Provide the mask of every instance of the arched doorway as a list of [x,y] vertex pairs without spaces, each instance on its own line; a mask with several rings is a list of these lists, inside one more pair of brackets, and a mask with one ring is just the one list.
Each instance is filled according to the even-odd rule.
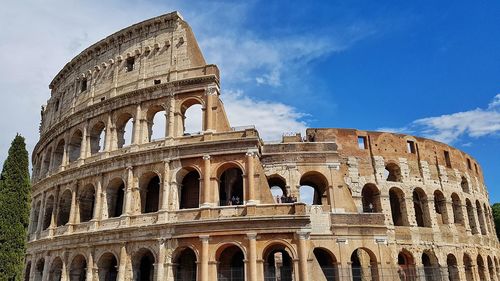
[[25,269],[24,274],[24,281],[30,281],[31,266],[31,262],[28,262]]
[[52,262],[51,268],[50,269],[48,281],[60,281],[62,277],[62,269],[63,265],[62,260],[58,257],[56,257]]
[[479,278],[479,281],[484,281],[488,280],[486,278],[485,266],[484,261],[481,255],[479,254],[477,257],[477,266]]
[[354,250],[350,257],[351,263],[351,272],[353,281],[367,281],[365,280],[377,281],[379,280],[378,271],[377,261],[374,254],[370,251],[366,249],[362,248],[357,248],[359,249]]
[[463,192],[470,193],[470,191],[468,181],[466,178],[467,177],[462,176],[461,181],[461,187],[463,191]]
[[479,222],[480,230],[482,235],[486,235],[486,231],[484,214],[482,208],[481,204],[477,199],[476,201],[476,207],[477,215]]
[[477,234],[479,233],[477,227],[474,213],[474,209],[469,199],[466,199],[466,204],[467,214],[469,222],[469,226],[471,230],[472,234]]
[[424,272],[424,276],[426,281],[441,281],[441,272],[439,266],[439,264],[437,258],[434,253],[429,251],[425,251],[422,255],[422,261]]
[[34,274],[34,281],[42,281],[43,276],[43,272],[45,264],[45,260],[42,258],[37,261]]
[[243,251],[239,247],[234,245],[230,245],[222,250],[217,257],[218,266],[217,271],[217,275],[218,281],[245,281],[244,259],[245,259]]
[[464,225],[464,221],[462,209],[461,201],[459,197],[456,193],[454,193],[451,195],[452,201],[453,212],[454,222],[455,224]]
[[179,208],[181,209],[198,208],[200,203],[200,175],[197,171],[193,169],[194,170],[186,170],[187,174],[182,178],[182,183],[180,189],[180,193]]
[[391,209],[392,221],[395,226],[409,226],[408,221],[406,207],[405,197],[403,192],[400,188],[392,187],[389,191],[389,196]]
[[452,254],[448,254],[447,258],[448,276],[449,281],[455,281],[460,280],[459,272],[458,267],[457,261],[456,257]]
[[148,130],[147,141],[150,142],[155,140],[162,139],[166,137],[166,130],[167,114],[165,110],[162,106],[158,105],[154,105],[148,110],[146,118]]
[[286,188],[286,182],[284,178],[278,175],[274,175],[269,177],[268,178],[268,184],[270,188],[273,199],[275,203],[293,203],[288,199],[290,198]]
[[386,180],[388,181],[397,182],[401,182],[402,180],[401,170],[399,166],[397,164],[393,163],[388,163],[385,167],[385,172]]
[[264,252],[263,259],[264,257],[264,281],[293,281],[293,265],[292,258],[287,249],[284,245],[279,244],[275,244],[268,247]]
[[68,144],[68,159],[69,163],[76,161],[80,156],[81,145],[82,141],[83,138],[82,133],[80,130],[76,130],[73,134]]
[[429,212],[428,204],[428,200],[427,196],[424,191],[420,188],[416,188],[413,192],[413,202],[415,214],[415,218],[417,223],[417,226],[422,227],[431,227],[431,222]]
[[105,136],[106,130],[104,122],[100,121],[99,120],[92,128],[90,132],[90,148],[91,154],[96,154],[96,153],[104,151],[105,147]]
[[133,125],[133,117],[131,114],[127,113],[122,113],[117,119],[115,127],[116,127],[116,137],[117,135],[116,141],[117,139],[116,147],[118,148],[122,148],[131,144],[133,136],[132,137]]
[[463,257],[464,269],[465,273],[466,281],[473,281],[474,279],[474,275],[472,261],[471,257],[467,254],[465,253]]
[[416,271],[415,262],[413,255],[408,251],[408,250],[404,249],[398,254],[398,261],[399,269],[398,274],[400,277],[404,277],[407,279],[401,278],[401,280],[410,281],[416,281],[418,276]]
[[232,205],[242,205],[244,201],[243,184],[243,173],[241,169],[236,167],[226,168],[222,173],[219,178],[219,202],[221,206]]
[[79,206],[80,218],[80,222],[86,222],[90,221],[93,217],[94,204],[95,200],[95,190],[93,185],[89,184],[85,186],[84,185],[83,189],[79,191],[79,201],[78,199]]
[[154,273],[154,267],[155,259],[153,254],[149,250],[145,249],[141,249],[135,256],[133,263],[133,280],[138,281],[153,281]]
[[71,209],[72,193],[69,189],[68,189],[63,192],[63,193],[59,201],[59,206],[58,217],[57,226],[61,226],[66,224],[68,223]]
[[[300,190],[299,188],[301,199],[300,197],[301,202],[306,203],[301,196],[306,196],[310,197],[312,195],[312,205],[329,205],[328,194],[328,182],[324,175],[320,173],[316,172],[307,172],[301,177],[300,182]],[[310,191],[309,192],[313,191],[313,194],[307,194],[303,192],[303,188]]]
[[180,107],[182,122],[182,135],[189,135],[198,134],[203,131],[203,125],[204,119],[202,106],[199,100],[194,99],[190,99],[182,103]]
[[118,276],[118,262],[114,254],[110,253],[106,253],[101,256],[101,257],[97,263],[98,273],[99,277],[99,281],[115,281]]
[[41,208],[41,201],[38,201],[35,206],[35,207],[33,211],[33,215],[32,220],[30,233],[35,233],[37,230],[38,226],[38,222],[40,214]]
[[160,179],[158,175],[154,172],[145,173],[141,178],[139,182],[140,187],[141,207],[141,213],[148,213],[157,212],[159,209],[160,185]]
[[43,230],[46,230],[51,225],[53,212],[54,206],[54,197],[50,195],[46,202],[45,207],[45,211],[43,223]]
[[121,216],[123,212],[124,197],[125,189],[125,184],[121,178],[115,178],[109,182],[108,186],[106,190],[106,200],[107,206],[108,218],[117,217]]
[[174,261],[174,281],[197,281],[197,260],[195,252],[189,248],[185,248],[178,254]]
[[72,261],[70,266],[69,277],[69,281],[85,281],[86,279],[87,263],[85,257],[82,255],[76,255],[78,256],[74,257]]
[[435,190],[434,195],[434,206],[437,217],[437,221],[440,225],[449,223],[448,218],[446,202],[446,200],[442,192],[438,190]]
[[363,211],[365,213],[378,213],[382,212],[382,210],[380,200],[380,192],[376,185],[372,184],[366,184],[363,188],[361,193],[362,197],[362,201]]
[[327,251],[321,248],[315,248],[313,251],[314,257],[317,261],[321,268],[323,274],[326,280],[327,281],[340,281],[339,274],[337,260],[335,256]]

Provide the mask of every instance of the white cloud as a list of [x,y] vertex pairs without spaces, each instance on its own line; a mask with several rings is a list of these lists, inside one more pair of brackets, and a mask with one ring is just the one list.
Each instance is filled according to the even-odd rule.
[[500,94],[497,94],[489,105],[488,108],[489,109],[491,109],[500,108]]

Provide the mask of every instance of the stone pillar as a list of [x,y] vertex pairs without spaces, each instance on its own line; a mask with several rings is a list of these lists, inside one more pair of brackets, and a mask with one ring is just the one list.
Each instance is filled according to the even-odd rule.
[[204,130],[204,131],[208,131],[211,132],[215,131],[213,127],[213,99],[214,97],[217,93],[217,88],[213,86],[209,86],[206,91],[205,119]]
[[309,237],[310,232],[303,231],[299,231],[298,233],[297,231],[298,241],[298,245],[299,267],[299,271],[300,281],[308,281],[308,248],[307,241]]
[[133,209],[132,202],[134,179],[133,170],[133,166],[129,166],[125,169],[127,169],[127,185],[125,191],[125,204],[124,213],[128,215],[132,214],[134,210]]
[[211,175],[211,165],[210,156],[208,155],[204,155],[203,158],[203,164],[204,162],[203,169],[203,202],[201,206],[202,207],[210,207],[211,205],[210,199],[211,179],[210,181]]
[[64,146],[62,159],[61,166],[62,169],[60,170],[64,170],[65,168],[68,164],[68,143],[69,142],[65,141]]
[[47,253],[44,258],[44,266],[42,276],[42,281],[46,281],[50,278],[48,278],[50,266],[50,257],[48,253]]
[[158,254],[159,252],[158,261],[155,267],[156,272],[155,276],[157,281],[163,281],[164,279],[164,263],[165,265],[166,240],[161,238],[158,242],[159,249]]
[[169,101],[168,112],[168,116],[166,124],[167,128],[167,137],[169,138],[173,138],[175,133],[174,129],[175,123],[174,124],[175,118],[175,99],[173,95],[171,95]]
[[128,257],[127,256],[126,244],[122,244],[121,246],[120,253],[119,261],[118,272],[117,281],[124,281],[126,280],[126,276],[127,262]]
[[81,145],[80,150],[80,160],[82,160],[86,158],[87,152],[87,142],[88,144],[87,135],[88,125],[86,124],[83,129]]
[[88,253],[87,262],[86,277],[86,281],[94,281],[93,275],[94,271],[94,266],[93,255],[92,250],[89,250]]
[[255,233],[247,233],[247,237],[249,242],[248,259],[248,280],[251,281],[260,281],[257,277],[257,255],[256,242],[257,234]]
[[62,256],[62,263],[61,276],[61,280],[59,281],[69,281],[67,269],[66,255],[67,255],[65,251]]
[[160,210],[165,211],[168,209],[169,194],[170,182],[170,160],[166,160],[164,161],[163,180],[162,189]]
[[76,198],[77,194],[78,184],[76,181],[72,190],[71,189],[72,194],[71,205],[70,209],[70,213],[68,227],[68,232],[72,232],[73,228],[73,225],[76,224],[77,212],[77,200]]
[[198,281],[210,281],[209,278],[208,272],[209,258],[209,236],[207,235],[201,235],[199,237],[202,243],[201,251],[200,266],[200,280]]
[[112,129],[112,121],[111,114],[108,114],[107,118],[106,129],[105,127],[106,132],[105,139],[105,144],[104,151],[107,152],[111,151],[112,149],[111,142],[112,144],[112,134],[113,136]]
[[[31,259],[31,266],[29,274],[29,281],[33,281],[34,279],[35,272],[36,268],[36,264],[37,260],[35,256],[32,256]],[[63,281],[67,281],[65,280],[60,280]]]
[[98,180],[97,181],[96,186],[97,184],[96,191],[95,202],[93,214],[94,215],[93,219],[97,221],[100,221],[102,217],[102,175],[100,175]]
[[140,144],[141,126],[141,106],[142,105],[138,104],[136,106],[136,112],[135,117],[133,121],[133,139],[132,144]]
[[44,192],[42,195],[42,199],[41,201],[39,214],[37,220],[38,220],[36,232],[36,233],[37,238],[40,233],[42,228],[43,215],[45,211],[45,199],[46,195]]
[[248,189],[247,192],[248,198],[246,204],[251,205],[256,204],[255,195],[254,174],[254,157],[255,153],[253,152],[247,152],[246,154],[247,174],[247,184],[246,184]]

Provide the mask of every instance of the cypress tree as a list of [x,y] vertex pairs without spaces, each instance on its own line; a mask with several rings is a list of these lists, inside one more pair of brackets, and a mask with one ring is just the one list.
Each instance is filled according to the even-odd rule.
[[29,160],[24,138],[18,134],[14,139],[9,150],[7,158],[4,163],[0,178],[0,280],[21,280],[22,278],[24,263],[24,257],[26,248],[27,230],[29,222],[30,190]]

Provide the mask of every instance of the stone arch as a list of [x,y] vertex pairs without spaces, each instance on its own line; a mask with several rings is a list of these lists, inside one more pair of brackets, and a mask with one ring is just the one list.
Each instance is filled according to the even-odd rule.
[[115,281],[117,280],[118,272],[118,261],[116,257],[113,253],[109,252],[106,252],[100,257],[97,263],[98,271],[98,280],[101,281]]
[[365,184],[363,188],[361,193],[362,197],[362,202],[363,212],[366,213],[378,213],[382,212],[382,208],[380,198],[380,191],[376,185],[374,184],[368,183],[370,184]]
[[71,190],[67,189],[62,193],[62,196],[60,197],[58,206],[59,210],[58,213],[57,226],[61,226],[67,224],[69,221],[70,214],[71,210],[72,198],[72,194]]
[[229,244],[224,244],[217,249],[216,254],[216,260],[218,264],[217,269],[217,274],[218,280],[231,281],[237,281],[245,279],[245,255],[243,250],[237,244],[231,243],[227,243]]
[[82,131],[78,129],[73,132],[73,133],[69,141],[68,146],[68,159],[70,163],[76,161],[80,156],[81,147],[83,136]]
[[51,169],[50,165],[52,153],[52,147],[49,147],[45,153],[45,156],[43,157],[42,170],[41,174],[42,176],[46,176]]
[[173,262],[174,266],[173,269],[174,277],[174,281],[196,281],[197,275],[197,264],[198,260],[196,252],[190,247],[185,247],[177,250],[174,256]]
[[128,145],[132,144],[133,132],[133,126],[134,118],[132,114],[125,112],[120,114],[116,120],[116,126],[115,124],[116,130],[117,142],[116,144],[117,148],[121,148]]
[[151,250],[145,248],[141,248],[134,256],[132,263],[133,269],[133,280],[140,281],[154,281],[154,265],[156,260],[154,255]]
[[28,261],[25,268],[24,275],[24,281],[30,281],[31,279],[31,275],[30,277],[31,271],[31,266],[32,266],[30,261]]
[[335,281],[340,280],[337,258],[335,256],[331,251],[321,247],[317,247],[313,249],[313,256],[317,261],[321,269],[326,281]]
[[487,203],[483,203],[483,209],[485,218],[485,222],[488,233],[493,233],[492,226],[492,221],[489,207],[485,204]]
[[477,234],[479,233],[477,227],[475,219],[474,210],[471,202],[467,197],[466,202],[466,204],[467,214],[469,222],[469,226],[471,230],[472,234]]
[[412,196],[416,222],[418,227],[431,227],[431,221],[429,211],[428,202],[428,198],[424,191],[420,188],[415,188]]
[[494,266],[493,261],[490,256],[487,256],[487,264],[489,276],[490,280],[494,280],[497,279],[493,276],[495,276],[495,270]]
[[36,262],[34,276],[34,281],[42,281],[43,277],[43,273],[45,265],[45,261],[44,258],[41,258]]
[[426,281],[435,281],[442,280],[441,277],[441,272],[439,266],[439,262],[434,252],[430,250],[425,250],[422,254],[422,261],[424,273],[424,276]]
[[199,208],[200,202],[200,174],[198,170],[192,167],[188,167],[180,170],[177,176],[181,179],[177,182],[181,183],[180,187],[179,198],[179,209]]
[[363,248],[358,248],[353,251],[350,258],[352,279],[354,281],[371,280],[375,281],[379,281],[378,268],[376,256],[370,249],[362,247]]
[[294,273],[293,262],[293,254],[290,248],[285,244],[278,242],[272,242],[267,245],[263,252],[264,270],[264,280],[293,280]]
[[86,259],[83,255],[79,254],[78,253],[73,259],[70,265],[69,272],[69,281],[79,281],[86,280],[87,263]]
[[147,127],[147,141],[150,142],[154,140],[159,139],[165,138],[166,134],[167,113],[164,107],[160,105],[156,104],[149,107],[146,115]]
[[35,206],[34,210],[32,223],[31,228],[31,233],[37,232],[36,231],[38,227],[38,222],[40,214],[41,208],[41,201],[38,201]]
[[159,211],[160,187],[160,182],[161,184],[160,176],[155,172],[147,172],[142,175],[139,180],[140,193],[141,203],[141,213],[150,213]]
[[125,184],[122,178],[118,177],[111,180],[108,184],[106,190],[106,194],[107,212],[108,218],[121,216],[123,212],[124,199],[125,195]]
[[[290,195],[287,190],[286,179],[281,176],[277,174],[270,175],[272,176],[267,177],[268,184],[274,200],[277,204],[279,200],[281,203],[285,203],[287,202],[283,202],[282,198],[286,198]],[[278,201],[277,199],[278,197],[279,199]]]
[[303,174],[299,182],[300,186],[299,190],[300,192],[300,198],[301,202],[305,202],[302,197],[306,195],[305,193],[301,191],[305,186],[313,187],[311,188],[315,191],[312,195],[312,205],[329,205],[328,194],[328,188],[329,184],[327,179],[322,173],[314,171],[310,171]]
[[399,269],[398,275],[402,276],[406,276],[404,280],[411,281],[416,281],[418,276],[417,273],[415,262],[415,260],[411,252],[406,249],[402,249],[398,254],[398,261]]
[[56,146],[54,151],[54,155],[53,164],[54,168],[58,168],[58,167],[62,166],[63,162],[65,145],[65,141],[64,139],[60,139]]
[[203,108],[204,104],[203,101],[198,99],[194,97],[191,97],[186,99],[180,103],[180,112],[182,128],[182,135],[188,135],[196,133],[203,131],[203,125],[205,121],[203,114]]
[[460,184],[463,192],[470,193],[470,189],[468,181],[466,177],[464,176],[461,177],[461,182]]
[[469,254],[465,253],[464,252],[463,261],[464,269],[465,273],[466,281],[472,281],[474,280],[474,276],[472,260]]
[[458,267],[458,263],[456,257],[452,254],[451,253],[447,255],[447,265],[448,277],[449,281],[453,281],[460,280],[459,270]]
[[449,224],[449,222],[447,210],[447,203],[445,198],[442,192],[438,190],[434,190],[434,207],[437,218],[438,224]]
[[49,273],[49,276],[47,280],[52,281],[60,281],[62,276],[63,264],[63,263],[60,257],[56,257],[52,262]]
[[402,180],[402,176],[400,166],[395,163],[387,163],[385,167],[385,169],[386,181],[399,182],[403,181]]
[[244,201],[244,190],[243,169],[240,165],[236,163],[230,162],[222,165],[218,168],[217,173],[219,181],[219,203],[221,206],[230,205],[242,205]]
[[485,220],[484,215],[481,204],[478,199],[477,201],[476,199],[476,210],[479,223],[480,229],[482,235],[486,235]]
[[480,281],[486,281],[486,270],[483,258],[482,257],[480,254],[478,254],[476,263],[477,265],[477,267],[479,278]]
[[45,203],[45,211],[43,221],[42,229],[45,230],[51,225],[53,212],[54,208],[54,196],[52,195],[50,195],[47,199]]
[[389,196],[391,209],[392,221],[395,226],[409,226],[405,198],[404,192],[400,189],[396,187],[392,187],[389,191]]
[[104,151],[105,147],[106,130],[106,126],[104,122],[102,121],[97,121],[92,127],[90,131],[90,150],[91,154],[96,154],[96,153]]
[[79,191],[79,195],[78,199],[80,218],[80,222],[86,222],[90,221],[93,217],[94,206],[95,202],[95,189],[93,185],[91,184],[87,184],[80,190]]
[[460,198],[457,193],[452,193],[451,197],[452,199],[453,215],[455,224],[465,225],[464,222],[464,220],[462,208],[462,204]]

